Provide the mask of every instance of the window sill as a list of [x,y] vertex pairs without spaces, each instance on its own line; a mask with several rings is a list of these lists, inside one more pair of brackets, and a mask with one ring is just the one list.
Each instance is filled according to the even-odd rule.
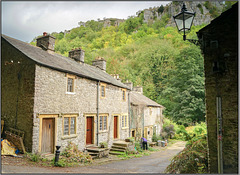
[[107,133],[108,131],[109,130],[105,130],[101,131],[99,129],[99,133]]
[[122,129],[128,129],[130,127],[122,127]]
[[66,92],[66,94],[75,94],[75,92]]
[[76,138],[77,136],[77,134],[74,134],[70,135],[66,135],[61,137],[62,140],[73,138]]

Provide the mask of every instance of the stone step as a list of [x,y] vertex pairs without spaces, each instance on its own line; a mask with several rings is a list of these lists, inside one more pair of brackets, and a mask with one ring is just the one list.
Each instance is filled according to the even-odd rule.
[[125,150],[121,149],[111,148],[110,151],[114,151],[125,152]]
[[87,148],[85,149],[89,152],[100,152],[105,150],[100,149],[96,147],[97,148],[90,147],[92,148]]
[[128,147],[129,143],[125,142],[126,143],[122,142],[114,142],[113,145],[116,146]]
[[126,150],[126,147],[123,147],[119,145],[112,145],[112,148],[121,149]]
[[99,154],[100,153],[92,152],[88,152],[89,155],[94,156],[98,156]]
[[118,152],[110,151],[109,154],[116,155],[124,155],[126,153],[122,152]]

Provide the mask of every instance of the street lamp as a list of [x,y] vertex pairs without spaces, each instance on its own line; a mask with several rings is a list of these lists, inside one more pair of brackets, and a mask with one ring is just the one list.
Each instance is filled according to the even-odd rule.
[[184,41],[187,40],[197,45],[199,44],[199,41],[197,40],[190,39],[186,39],[186,32],[189,31],[190,31],[193,21],[195,14],[195,12],[191,12],[187,11],[186,7],[184,2],[183,1],[183,5],[180,13],[174,16],[173,17],[179,32],[183,32],[183,39]]

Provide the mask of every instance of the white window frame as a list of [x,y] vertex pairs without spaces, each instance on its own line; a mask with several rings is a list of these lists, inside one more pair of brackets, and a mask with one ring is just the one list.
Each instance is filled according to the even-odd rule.
[[[62,136],[67,136],[76,135],[77,127],[77,115],[64,115],[63,118],[63,123],[62,127],[63,125],[62,130],[63,128]],[[68,134],[65,134],[65,118],[68,118]],[[71,133],[71,129],[72,123],[71,122],[72,120],[70,119],[75,118],[74,129],[74,133]]]
[[122,128],[128,128],[128,115],[127,114],[123,114],[121,117],[121,122]]
[[99,117],[99,132],[104,132],[108,131],[108,114],[100,114]]
[[[66,89],[66,94],[75,94],[75,85],[76,81],[75,83],[76,79],[75,81],[76,77],[76,76],[68,74],[67,74],[66,78],[67,76]],[[68,88],[69,84],[68,86],[68,80],[70,79],[74,80],[72,82],[72,91],[68,91],[69,89]]]

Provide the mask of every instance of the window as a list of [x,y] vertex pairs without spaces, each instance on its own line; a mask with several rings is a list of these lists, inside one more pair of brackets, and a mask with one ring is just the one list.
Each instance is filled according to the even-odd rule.
[[67,74],[67,93],[73,93],[74,91],[74,84],[75,76]]
[[100,96],[101,98],[105,98],[106,96],[106,84],[101,83],[100,86]]
[[149,114],[152,115],[152,107],[149,107]]
[[67,117],[69,116],[63,118],[64,120],[64,122],[63,135],[69,135],[76,134],[76,116],[72,117]]
[[68,78],[67,91],[68,92],[73,92],[73,78]]
[[123,115],[122,118],[122,128],[124,128],[128,127],[128,119],[127,115]]
[[126,101],[126,89],[122,89],[122,100],[125,101]]
[[107,121],[108,123],[107,119],[107,115],[103,115],[99,116],[99,130],[102,131],[106,131],[107,129]]

